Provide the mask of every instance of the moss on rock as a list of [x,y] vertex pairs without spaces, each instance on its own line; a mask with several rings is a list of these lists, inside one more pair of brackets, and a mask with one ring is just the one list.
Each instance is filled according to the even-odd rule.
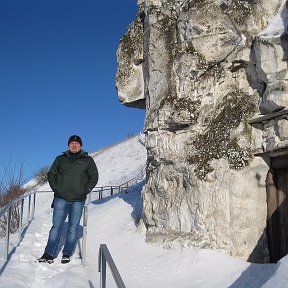
[[[207,174],[213,170],[208,163],[213,159],[218,159],[223,158],[227,160],[231,168],[236,170],[244,168],[249,162],[252,156],[251,151],[249,147],[241,148],[238,144],[236,139],[230,140],[230,132],[237,127],[249,117],[258,110],[258,96],[249,95],[240,90],[235,89],[226,95],[221,102],[216,110],[217,115],[213,119],[207,127],[206,131],[191,142],[191,151],[188,153],[187,158],[188,163],[196,166],[195,172],[197,177],[200,179],[204,179]],[[249,131],[246,130],[247,138],[249,138]]]

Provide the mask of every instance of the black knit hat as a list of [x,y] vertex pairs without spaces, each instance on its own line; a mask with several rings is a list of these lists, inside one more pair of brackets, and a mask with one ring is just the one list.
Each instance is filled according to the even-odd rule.
[[73,135],[69,138],[68,143],[68,147],[70,143],[74,141],[77,142],[82,146],[82,138],[81,140],[80,136],[76,135]]

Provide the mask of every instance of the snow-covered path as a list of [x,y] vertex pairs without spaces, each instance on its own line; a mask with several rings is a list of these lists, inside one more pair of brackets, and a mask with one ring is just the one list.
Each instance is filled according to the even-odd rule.
[[[46,206],[50,203],[51,197],[49,193],[41,195],[40,207],[34,221],[30,225],[23,240],[12,256],[0,278],[0,287],[11,288],[37,287],[58,288],[99,287],[98,256],[99,244],[106,243],[127,288],[173,288],[177,287],[186,288],[230,287],[237,288],[253,288],[262,287],[269,279],[273,284],[264,287],[286,287],[274,285],[280,280],[272,278],[276,264],[251,264],[228,256],[219,252],[194,248],[178,249],[164,249],[159,246],[147,243],[135,224],[134,219],[139,217],[141,210],[141,192],[136,190],[127,194],[118,194],[111,197],[90,203],[89,208],[87,243],[87,252],[86,267],[83,267],[77,251],[73,257],[71,263],[64,265],[60,263],[60,257],[52,264],[38,264],[34,260],[42,254],[47,238],[51,220],[50,209],[46,208],[41,211],[41,207]],[[108,268],[107,287],[116,287]]]
[[[60,263],[60,256],[51,264],[36,263],[35,259],[41,256],[46,243],[51,223],[51,213],[50,206],[52,199],[52,193],[40,193],[37,197],[37,205],[35,218],[25,232],[25,236],[18,247],[13,252],[6,266],[1,270],[0,287],[11,288],[34,288],[38,287],[53,288],[78,288],[85,287],[94,288],[99,287],[98,258],[98,252],[100,244],[106,244],[111,254],[127,288],[227,288],[281,288],[288,287],[287,269],[288,265],[288,256],[284,257],[278,264],[254,264],[248,263],[219,252],[206,249],[190,248],[163,249],[160,245],[153,245],[145,241],[145,236],[135,223],[141,214],[141,184],[128,194],[122,193],[100,200],[93,200],[89,205],[86,266],[82,266],[77,249],[71,262],[65,265]],[[133,176],[146,161],[145,148],[134,139],[130,140],[106,151],[111,156],[98,154],[95,159],[101,156],[103,161],[99,170],[104,179],[115,179],[121,183],[125,177]],[[107,271],[107,288],[116,287],[108,268]],[[126,172],[121,171],[121,164],[115,160],[118,156]],[[106,185],[105,180],[99,180],[102,186]],[[113,167],[118,169],[110,169],[113,162]],[[143,152],[142,158],[138,155]],[[42,187],[43,191],[48,187]]]
[[[95,283],[93,284],[89,279],[89,275],[88,268],[83,266],[81,261],[79,247],[82,243],[82,230],[79,234],[80,239],[73,257],[68,265],[64,265],[60,263],[61,253],[53,264],[44,264],[37,263],[36,259],[41,256],[45,247],[51,225],[52,213],[50,206],[53,197],[53,193],[37,193],[35,217],[25,232],[24,237],[17,247],[13,249],[15,245],[12,243],[17,243],[17,235],[12,235],[11,255],[11,259],[3,266],[4,262],[0,260],[0,287],[74,287],[94,287]],[[145,166],[146,160],[146,149],[140,141],[142,135],[133,137],[106,149],[91,154],[97,165],[99,172],[99,181],[97,186],[119,185],[134,177]],[[90,243],[93,252],[87,252],[87,262],[90,257],[92,279],[99,284],[99,276],[97,264],[98,258],[98,251],[100,243],[95,245],[93,237],[93,217],[89,213],[88,224],[87,247]],[[51,191],[50,186],[47,183],[38,189],[40,191]],[[98,228],[104,220],[95,219]],[[89,206],[93,211],[94,201]],[[92,199],[99,198],[97,193]],[[88,226],[90,221],[92,227]],[[90,241],[88,236],[92,236]],[[0,245],[4,245],[3,240]],[[102,202],[107,201],[103,198]],[[101,233],[97,236],[101,236]]]
[[[51,211],[49,204],[52,200],[53,193],[42,193],[37,195],[37,201],[35,218],[31,223],[25,232],[24,237],[12,255],[0,278],[0,287],[30,287],[71,287],[69,284],[75,277],[80,278],[84,281],[77,280],[78,283],[83,283],[83,285],[78,287],[90,287],[87,281],[88,277],[87,270],[81,265],[81,260],[78,256],[77,250],[72,260],[71,265],[64,265],[60,263],[60,258],[58,257],[53,264],[41,264],[36,262],[36,259],[41,256],[45,247],[49,230],[51,226]],[[6,286],[8,282],[10,286]],[[6,283],[3,286],[1,283]]]

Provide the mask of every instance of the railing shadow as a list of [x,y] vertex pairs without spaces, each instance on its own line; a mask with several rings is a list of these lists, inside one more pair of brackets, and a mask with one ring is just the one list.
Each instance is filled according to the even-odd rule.
[[122,199],[127,203],[133,208],[131,215],[134,220],[135,224],[137,224],[141,217],[142,213],[143,205],[142,206],[141,193],[142,189],[145,183],[145,179],[144,181],[139,182],[128,188],[127,189],[117,193],[100,199],[96,199],[91,201],[90,204],[96,205],[100,205],[109,201],[117,197]]
[[21,235],[21,239],[18,244],[11,248],[12,249],[8,252],[7,259],[5,262],[4,259],[2,264],[0,260],[0,276],[1,276],[9,262],[13,254],[14,253],[15,253],[17,248],[21,243],[23,239],[24,238],[30,224],[32,220],[27,224],[27,225],[22,231]]
[[136,184],[126,193],[122,194],[120,192],[119,198],[123,199],[124,201],[130,205],[133,209],[131,213],[131,217],[134,219],[134,223],[137,224],[142,216],[143,204],[141,196],[141,192],[145,184],[145,180],[142,181]]

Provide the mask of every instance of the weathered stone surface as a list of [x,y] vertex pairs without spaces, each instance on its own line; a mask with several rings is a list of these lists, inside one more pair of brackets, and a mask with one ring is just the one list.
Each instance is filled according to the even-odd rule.
[[140,108],[145,108],[144,85],[142,66],[143,60],[143,43],[144,39],[143,34],[143,13],[140,12],[137,16],[134,22],[129,26],[128,31],[122,38],[117,52],[118,67],[116,77],[116,86],[120,102],[128,106]]
[[288,111],[286,108],[278,112],[272,113],[265,116],[255,118],[250,120],[252,127],[253,125],[252,133],[253,145],[250,146],[253,147],[253,153],[261,154],[265,153],[269,155],[283,154],[282,150],[288,148]]
[[[146,145],[148,154],[147,175],[147,182],[143,191],[143,214],[142,221],[146,228],[147,240],[155,242],[159,242],[168,247],[177,245],[215,248],[250,261],[263,262],[267,254],[267,245],[265,237],[266,215],[266,197],[265,182],[268,166],[262,158],[253,156],[253,153],[263,151],[263,147],[279,141],[284,143],[287,139],[285,131],[287,125],[285,121],[268,125],[263,131],[263,123],[254,123],[252,128],[248,123],[248,119],[260,113],[270,113],[287,107],[287,64],[284,58],[286,51],[283,42],[284,23],[276,28],[271,24],[281,14],[284,20],[287,12],[283,0],[231,1],[225,13],[221,10],[218,0],[184,1],[154,0],[138,1],[139,7],[138,17],[146,12],[140,32],[134,34],[143,36],[141,44],[138,38],[134,40],[131,25],[126,35],[131,43],[136,43],[128,54],[123,51],[123,39],[118,54],[119,63],[116,83],[121,101],[126,104],[142,99],[146,99],[146,117],[145,121]],[[141,60],[142,77],[135,73],[134,65],[135,54]],[[141,88],[136,92],[130,86]],[[137,18],[133,25],[139,24]]]

